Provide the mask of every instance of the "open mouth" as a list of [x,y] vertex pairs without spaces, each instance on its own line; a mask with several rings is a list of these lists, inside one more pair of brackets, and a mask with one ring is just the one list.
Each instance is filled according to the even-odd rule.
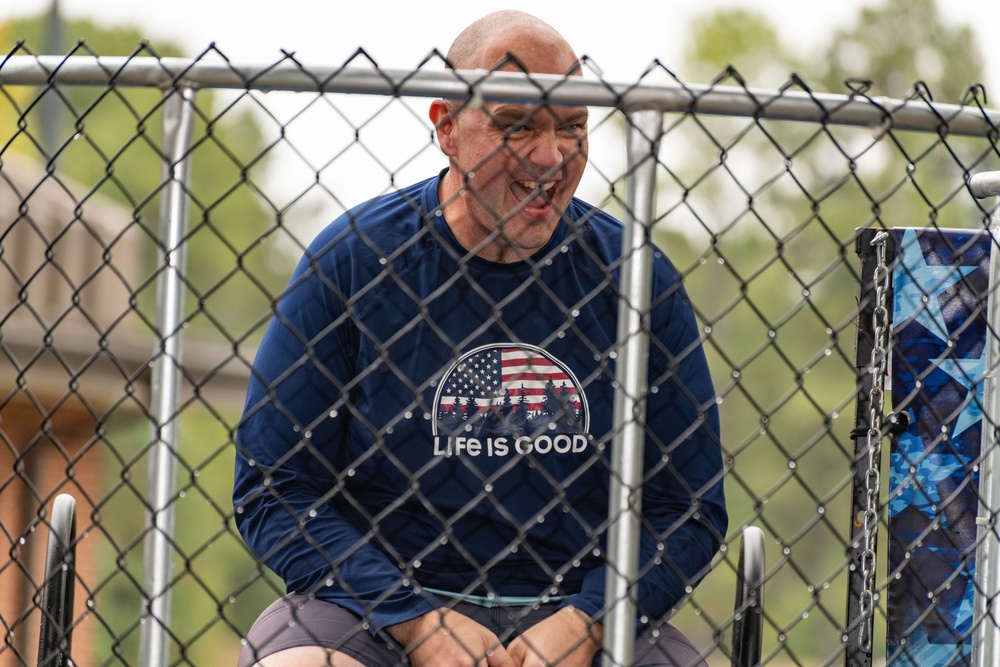
[[511,185],[511,190],[526,212],[546,212],[550,209],[553,198],[557,191],[558,181],[554,180],[544,182],[525,180],[521,181],[514,181]]

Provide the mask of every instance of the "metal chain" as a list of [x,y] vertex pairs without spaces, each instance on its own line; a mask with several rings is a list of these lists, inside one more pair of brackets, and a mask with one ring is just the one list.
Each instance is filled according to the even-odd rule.
[[889,317],[887,302],[889,287],[889,272],[886,260],[886,244],[889,234],[882,230],[870,241],[876,252],[876,264],[873,276],[875,291],[875,305],[872,316],[873,344],[869,367],[871,378],[869,394],[869,421],[867,434],[868,464],[865,479],[867,502],[863,517],[864,537],[864,549],[861,560],[862,578],[862,588],[860,600],[859,646],[866,652],[871,651],[872,635],[871,620],[874,612],[876,556],[875,545],[878,518],[880,477],[878,467],[881,451],[883,400],[883,384],[887,366],[886,333]]

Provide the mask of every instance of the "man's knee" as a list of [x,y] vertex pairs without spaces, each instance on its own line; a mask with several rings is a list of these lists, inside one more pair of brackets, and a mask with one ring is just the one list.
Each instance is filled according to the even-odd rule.
[[342,653],[316,646],[304,646],[285,649],[265,657],[255,663],[254,667],[365,667],[362,663]]

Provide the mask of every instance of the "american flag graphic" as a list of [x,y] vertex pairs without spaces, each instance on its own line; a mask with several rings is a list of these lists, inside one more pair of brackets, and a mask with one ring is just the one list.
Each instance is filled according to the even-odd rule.
[[502,403],[508,391],[513,409],[525,409],[531,412],[539,411],[544,407],[546,398],[546,385],[555,390],[564,406],[579,409],[580,405],[579,391],[573,379],[558,365],[540,351],[517,347],[496,347],[475,351],[461,360],[446,378],[439,404],[443,408],[466,405],[470,398],[474,399],[481,409]]

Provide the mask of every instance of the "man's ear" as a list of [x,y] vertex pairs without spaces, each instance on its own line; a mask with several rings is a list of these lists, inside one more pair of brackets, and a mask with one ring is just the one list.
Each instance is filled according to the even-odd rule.
[[437,139],[442,151],[449,157],[453,157],[456,152],[454,141],[455,120],[452,105],[441,99],[437,99],[432,102],[429,111],[429,117],[435,128]]

